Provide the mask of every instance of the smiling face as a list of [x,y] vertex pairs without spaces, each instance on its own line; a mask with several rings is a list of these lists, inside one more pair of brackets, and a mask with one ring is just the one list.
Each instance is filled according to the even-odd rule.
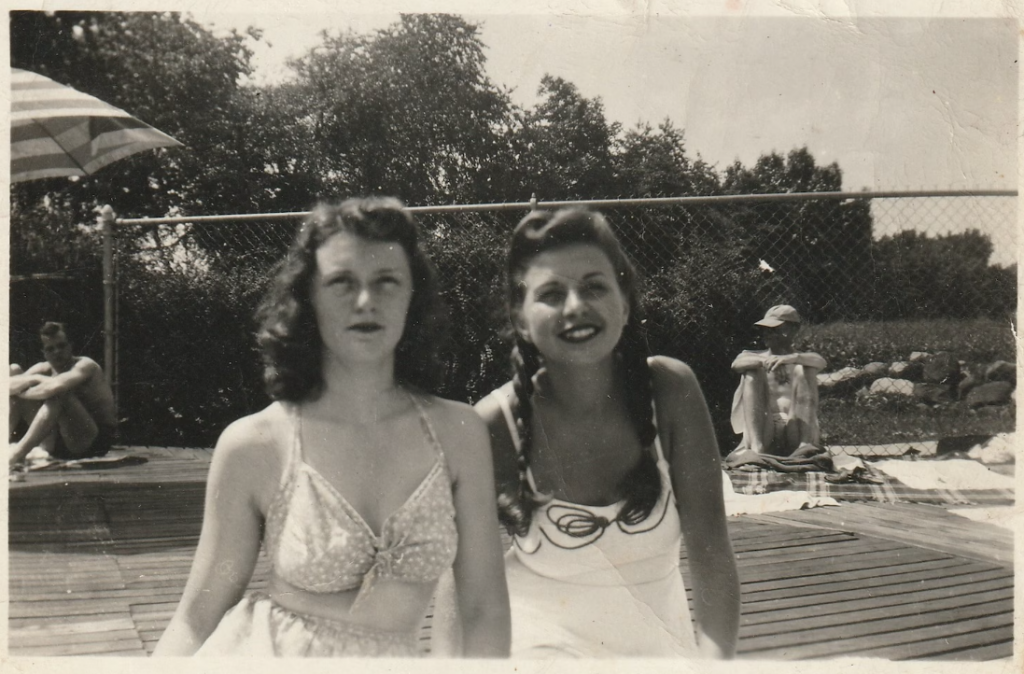
[[599,247],[588,244],[574,244],[545,251],[532,258],[519,280],[523,290],[523,300],[519,306],[513,308],[513,321],[517,331],[525,340],[534,344],[546,361],[570,364],[585,364],[598,362],[609,357],[619,340],[629,315],[628,301],[618,285],[612,263]]
[[393,359],[395,348],[402,336],[413,289],[412,278],[409,261],[402,247],[396,242],[372,241],[347,232],[340,232],[327,239],[316,251],[317,270],[311,282],[311,299],[324,348],[325,363],[333,359],[348,365]]

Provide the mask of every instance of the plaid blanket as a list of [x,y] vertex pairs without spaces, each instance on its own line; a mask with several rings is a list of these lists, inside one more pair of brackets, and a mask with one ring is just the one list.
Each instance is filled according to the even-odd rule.
[[830,483],[826,479],[827,472],[784,473],[763,469],[750,470],[736,469],[727,471],[736,493],[751,495],[761,494],[785,490],[804,491],[815,497],[831,497],[840,501],[872,501],[886,503],[906,502],[943,505],[1012,505],[1014,501],[1013,489],[983,489],[959,490],[941,489],[927,490],[911,488],[893,478],[875,473],[882,480],[882,484],[873,484],[850,482],[842,483]]

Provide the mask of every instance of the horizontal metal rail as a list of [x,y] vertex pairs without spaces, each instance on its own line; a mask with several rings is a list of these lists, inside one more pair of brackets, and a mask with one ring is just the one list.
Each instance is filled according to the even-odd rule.
[[[612,208],[641,206],[652,206],[656,207],[771,202],[828,200],[854,200],[904,198],[956,197],[1016,197],[1019,193],[1015,190],[934,191],[829,192],[814,192],[648,198],[569,201],[537,201],[482,204],[458,204],[408,207],[408,211],[419,214],[526,210],[570,207]],[[256,222],[303,219],[309,215],[309,211],[292,212],[216,215],[205,215],[147,218],[119,218],[114,221],[116,225],[130,226],[145,225]]]

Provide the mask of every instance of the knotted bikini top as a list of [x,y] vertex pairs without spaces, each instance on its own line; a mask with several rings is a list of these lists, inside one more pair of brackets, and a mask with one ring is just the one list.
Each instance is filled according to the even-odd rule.
[[[625,501],[604,505],[585,505],[547,496],[534,512],[526,535],[513,537],[513,553],[523,565],[538,575],[571,583],[594,585],[627,585],[657,580],[678,572],[681,537],[680,521],[672,488],[669,464],[663,454],[660,439],[656,434],[653,450],[656,454],[662,488],[657,502],[649,515],[641,521],[633,521],[620,515]],[[499,388],[492,393],[501,409],[517,452],[522,451],[507,392]],[[525,475],[534,493],[543,494],[537,488],[528,465]]]
[[301,418],[298,408],[289,407],[289,415],[294,419],[294,439],[282,475],[281,485],[266,517],[266,547],[275,573],[290,585],[311,593],[335,593],[359,588],[356,603],[363,599],[378,579],[392,579],[410,582],[434,582],[453,564],[458,542],[450,478],[442,449],[421,403],[410,396],[419,413],[422,428],[428,442],[437,452],[436,462],[407,500],[384,521],[379,537],[354,507],[314,468],[304,461],[301,444]]

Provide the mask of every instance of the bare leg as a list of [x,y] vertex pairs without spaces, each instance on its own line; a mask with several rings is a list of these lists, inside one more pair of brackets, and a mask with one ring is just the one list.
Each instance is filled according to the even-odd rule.
[[76,455],[84,453],[93,443],[99,432],[98,426],[92,416],[73,392],[69,392],[63,396],[64,407],[58,421],[58,429],[66,447],[70,453]]
[[56,432],[60,432],[63,440],[71,453],[79,453],[90,446],[95,439],[98,432],[97,426],[76,396],[72,392],[45,400],[32,420],[26,433],[9,455],[9,465],[14,465],[22,462],[27,454],[36,446],[43,443],[48,450],[52,450]]
[[742,382],[743,388],[743,412],[745,443],[748,448],[759,453],[764,453],[766,449],[772,446],[774,439],[774,425],[770,410],[768,398],[768,385],[765,371],[761,367],[744,373]]
[[788,453],[801,449],[820,446],[820,434],[818,428],[817,414],[818,410],[818,391],[816,374],[814,370],[797,365],[794,372],[794,409],[786,433]]
[[[8,427],[9,433],[9,440],[13,438],[13,435],[17,428],[19,423],[25,418],[25,403],[29,402],[17,396],[9,396],[9,423]],[[24,373],[23,368],[17,364],[10,364],[10,376],[13,377]]]

